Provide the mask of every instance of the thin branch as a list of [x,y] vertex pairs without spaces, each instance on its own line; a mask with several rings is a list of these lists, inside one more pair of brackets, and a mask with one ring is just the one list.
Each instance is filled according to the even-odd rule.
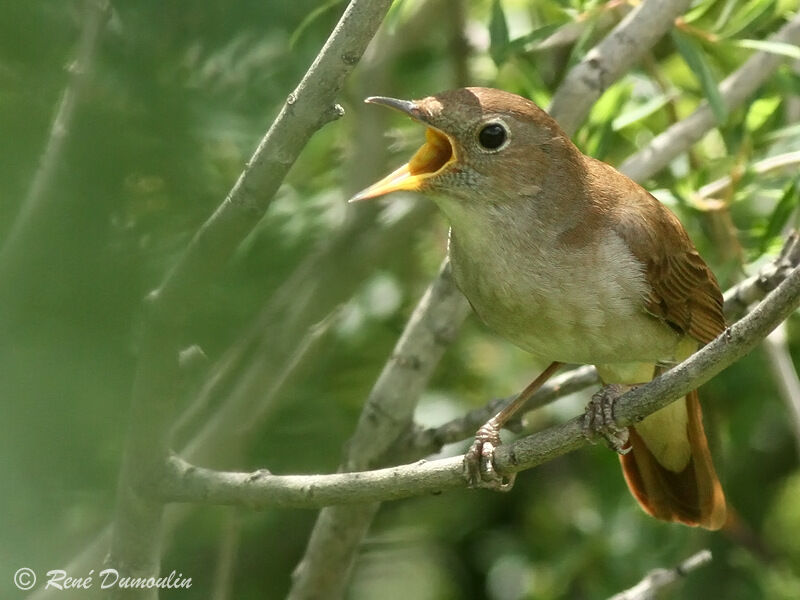
[[0,249],[0,273],[4,272],[16,256],[17,248],[26,232],[40,215],[46,211],[49,194],[52,190],[58,166],[62,163],[62,155],[77,106],[81,103],[93,69],[103,29],[111,13],[111,9],[108,0],[85,0],[85,13],[81,35],[75,60],[69,67],[69,79],[56,112],[50,131],[49,137],[28,193],[22,202],[15,220],[11,226]]
[[228,508],[223,519],[220,545],[214,577],[212,591],[210,595],[211,600],[229,600],[234,597],[232,590],[234,586],[234,573],[241,540],[241,518],[240,509]]
[[670,570],[661,568],[650,571],[646,577],[635,586],[613,596],[608,600],[653,600],[659,590],[685,577],[695,570],[708,564],[712,561],[712,554],[708,549],[698,552]]
[[[551,50],[574,44],[580,39],[587,27],[592,26],[597,30],[605,30],[621,18],[615,14],[615,9],[621,12],[623,16],[628,13],[629,6],[624,3],[608,3],[577,16],[576,20],[566,23],[544,39],[525,48],[526,52],[533,54]],[[592,15],[593,10],[600,10],[600,14]]]
[[[775,170],[780,170],[789,167],[796,168],[800,162],[800,151],[795,151],[769,157],[755,163],[749,167],[748,171],[755,175],[762,175]],[[727,175],[700,188],[697,193],[701,198],[708,198],[717,196],[726,191],[734,184],[733,177]]]
[[[618,169],[636,181],[642,181],[653,175],[670,163],[677,156],[699,140],[711,129],[717,125],[715,116],[707,102],[703,101],[700,106],[688,117],[673,125],[650,141],[647,146],[624,161]],[[782,55],[766,52],[756,52],[744,64],[721,83],[719,89],[723,101],[728,109],[732,110],[742,105],[772,74],[785,59]],[[768,41],[795,44],[800,43],[800,13],[770,37]]]
[[724,293],[724,307],[726,316],[729,320],[744,313],[750,305],[760,300],[768,293],[778,286],[800,262],[800,235],[796,232],[792,232],[789,236],[778,257],[773,261],[761,268],[757,274],[743,280]]
[[[163,525],[163,505],[150,497],[148,492],[168,453],[171,426],[174,420],[180,393],[181,372],[178,359],[182,335],[182,322],[204,295],[199,293],[222,269],[238,244],[263,216],[284,176],[314,132],[327,122],[341,115],[341,108],[334,103],[346,78],[359,60],[390,7],[391,0],[352,0],[324,46],[266,134],[226,199],[195,235],[182,257],[167,275],[159,288],[149,295],[140,359],[135,379],[130,417],[131,425],[118,487],[117,506],[109,561],[121,574],[148,578],[158,573]],[[156,590],[136,590],[125,598],[156,598]]]
[[800,455],[800,381],[792,359],[788,344],[785,324],[780,325],[764,341],[764,348],[769,358],[768,363],[778,387],[781,396],[787,409],[794,434],[798,452]]
[[[499,411],[513,401],[516,395],[493,400],[482,407],[470,411],[463,415],[436,427],[426,427],[416,426],[397,441],[391,453],[407,460],[411,460],[439,452],[445,445],[461,441],[475,434],[476,430]],[[585,365],[552,378],[532,397],[521,412],[526,412],[545,405],[557,399],[586,388],[599,382],[599,377],[593,365]],[[520,429],[521,423],[517,420],[509,423],[506,428],[514,431]]]
[[603,41],[586,54],[582,61],[570,71],[554,96],[549,112],[570,135],[576,131],[594,104],[606,89],[639,61],[643,53],[642,49],[648,50],[667,32],[673,27],[676,18],[685,12],[692,0],[645,0],[630,12]]
[[[331,475],[289,476],[272,475],[265,471],[250,473],[218,472],[196,467],[174,456],[170,459],[159,489],[163,501],[240,505],[256,508],[279,506],[311,508],[336,504],[353,504],[390,500],[466,487],[467,483],[463,473],[463,455],[452,458],[363,472],[350,472]],[[619,426],[630,426],[698,387],[747,354],[800,305],[800,267],[796,267],[788,277],[747,315],[685,361],[652,381],[621,395],[614,405],[615,420]],[[580,415],[561,425],[552,427],[498,448],[495,457],[496,469],[506,474],[532,468],[590,443],[584,435],[584,416]]]

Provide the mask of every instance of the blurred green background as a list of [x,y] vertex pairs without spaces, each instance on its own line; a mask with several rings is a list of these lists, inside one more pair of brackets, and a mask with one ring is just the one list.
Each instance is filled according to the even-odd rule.
[[[0,596],[23,597],[12,585],[13,572],[25,565],[40,573],[64,566],[98,536],[112,518],[142,316],[141,302],[229,190],[265,130],[318,51],[345,6],[344,2],[250,0],[168,3],[146,0],[114,3],[41,206],[0,262]],[[403,194],[371,205],[347,206],[348,196],[406,160],[422,139],[422,130],[401,117],[360,102],[367,94],[412,98],[463,85],[490,85],[525,95],[546,106],[565,73],[631,9],[627,3],[568,0],[519,1],[405,0],[397,3],[340,98],[347,115],[318,132],[293,168],[273,204],[193,315],[185,345],[198,344],[205,354],[183,382],[187,413],[176,434],[176,447],[201,465],[238,470],[266,467],[276,473],[333,473],[371,386],[445,251],[447,225],[426,199]],[[571,454],[520,475],[513,493],[462,492],[385,504],[360,552],[348,596],[354,599],[601,599],[632,585],[654,567],[671,566],[704,547],[716,558],[665,598],[800,599],[800,449],[765,353],[759,349],[703,388],[702,395],[718,471],[741,524],[734,530],[714,533],[664,524],[646,517],[627,493],[615,456],[600,446]],[[764,157],[800,149],[800,80],[796,53],[743,108],[720,115],[720,125],[646,185],[677,212],[724,287],[774,254],[797,217],[797,167],[755,176],[747,168]],[[667,35],[638,66],[605,93],[575,138],[582,150],[615,165],[712,95],[715,85],[754,52],[741,40],[763,40],[798,12],[797,0],[696,1],[676,39]],[[7,0],[0,9],[0,248],[34,180],[86,18],[84,3]],[[311,510],[172,509],[162,568],[193,577],[193,589],[162,593],[164,598],[282,598],[316,516]],[[523,387],[541,366],[470,318],[418,406],[418,422],[433,426]],[[589,392],[564,399],[528,417],[533,430],[580,414]],[[734,172],[737,185],[711,200],[697,199],[700,186]],[[790,319],[787,329],[790,350],[800,352],[797,323]],[[554,33],[574,32],[558,45],[540,44]]]

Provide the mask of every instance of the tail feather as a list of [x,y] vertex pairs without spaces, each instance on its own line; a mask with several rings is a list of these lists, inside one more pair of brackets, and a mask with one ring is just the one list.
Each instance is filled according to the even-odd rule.
[[687,418],[685,439],[678,433],[674,443],[690,445],[690,456],[688,462],[679,472],[663,467],[648,446],[657,447],[646,437],[654,435],[645,428],[638,431],[632,427],[630,433],[631,452],[620,456],[624,475],[630,490],[645,511],[654,517],[662,520],[679,522],[692,526],[699,526],[713,530],[721,528],[726,521],[726,505],[724,495],[713,465],[702,422],[702,415],[697,392],[693,391],[685,397]]

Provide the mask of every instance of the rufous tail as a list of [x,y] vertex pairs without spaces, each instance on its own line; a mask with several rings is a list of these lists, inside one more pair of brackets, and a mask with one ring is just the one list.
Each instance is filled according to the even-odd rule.
[[721,528],[726,520],[726,504],[722,488],[715,471],[703,426],[701,409],[697,392],[693,391],[685,397],[685,403],[678,401],[655,413],[630,429],[631,452],[620,456],[624,475],[630,490],[645,511],[655,518],[713,530]]

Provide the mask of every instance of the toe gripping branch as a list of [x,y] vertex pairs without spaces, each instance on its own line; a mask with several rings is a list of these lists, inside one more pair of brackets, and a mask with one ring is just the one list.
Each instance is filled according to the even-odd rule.
[[634,387],[617,384],[608,384],[593,395],[586,408],[583,425],[584,435],[590,442],[595,443],[598,436],[604,439],[609,448],[620,454],[624,455],[632,450],[629,444],[629,431],[627,427],[621,427],[617,425],[614,415],[614,405],[620,396]]
[[465,455],[464,462],[464,474],[470,487],[486,488],[498,491],[510,491],[513,487],[516,474],[502,474],[497,471],[494,462],[494,451],[501,443],[500,430],[527,402],[540,387],[563,365],[558,362],[553,362],[507,406],[486,422],[477,432],[473,443]]
[[497,491],[510,491],[513,487],[516,474],[503,475],[498,472],[494,464],[494,451],[501,444],[500,433],[500,427],[493,417],[476,432],[475,438],[464,458],[464,472],[470,487],[490,489]]

